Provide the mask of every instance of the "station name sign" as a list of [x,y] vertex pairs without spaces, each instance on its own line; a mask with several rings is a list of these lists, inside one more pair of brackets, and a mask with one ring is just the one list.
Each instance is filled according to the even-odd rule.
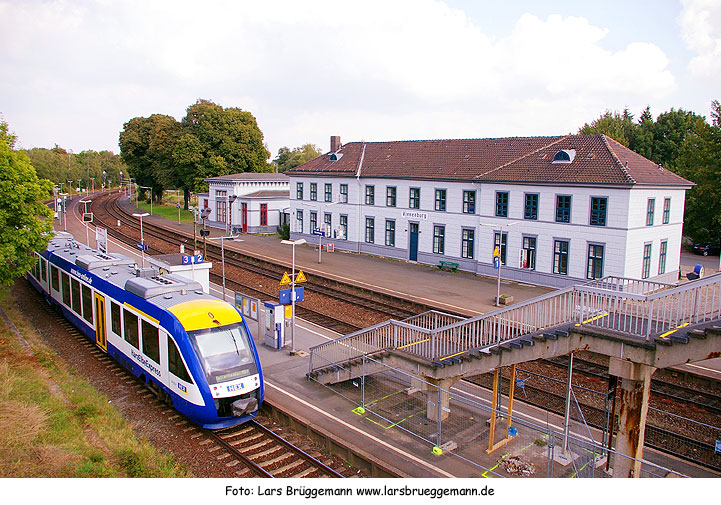
[[428,213],[424,212],[414,211],[404,211],[406,210],[402,211],[402,217],[405,218],[416,219],[420,219],[427,220],[428,218]]

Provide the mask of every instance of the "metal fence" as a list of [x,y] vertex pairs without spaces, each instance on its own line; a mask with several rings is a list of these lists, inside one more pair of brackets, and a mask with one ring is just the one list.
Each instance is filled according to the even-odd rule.
[[[496,408],[477,387],[466,390],[465,382],[452,390],[445,390],[399,369],[388,366],[365,355],[355,367],[341,370],[350,379],[330,385],[319,383],[345,398],[351,403],[353,411],[379,430],[395,430],[425,442],[428,448],[425,456],[430,459],[448,457],[457,458],[468,477],[610,477],[605,466],[606,457],[624,457],[604,448],[604,432],[589,428],[584,420],[585,414],[580,402],[573,401],[571,433],[565,436],[562,428],[549,422],[543,427],[515,413],[509,418],[507,408],[501,406]],[[677,472],[646,462],[642,462],[642,476],[662,477]],[[491,430],[488,421],[494,412],[500,417],[494,440],[490,440]],[[486,449],[507,437],[510,431],[515,435],[501,448],[489,454]],[[363,370],[373,370],[372,375],[363,374]]]
[[555,291],[515,305],[463,320],[453,322],[454,317],[437,313],[426,313],[404,321],[391,320],[311,348],[309,373],[324,367],[326,362],[338,363],[384,351],[403,351],[431,363],[455,357],[474,350],[486,349],[517,338],[572,324],[598,327],[620,332],[629,336],[647,340],[689,325],[721,318],[721,273],[676,287],[663,283],[611,277]]

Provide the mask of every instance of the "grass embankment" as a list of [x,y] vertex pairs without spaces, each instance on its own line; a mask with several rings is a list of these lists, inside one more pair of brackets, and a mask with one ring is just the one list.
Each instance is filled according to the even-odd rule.
[[[163,202],[160,206],[154,202],[152,206],[153,215],[157,215],[175,222],[178,222],[178,212],[177,205],[180,205],[180,223],[193,224],[193,213],[182,208],[184,204],[182,194],[179,199],[176,194],[166,192],[163,198]],[[151,208],[150,204],[144,200],[138,200],[138,207],[146,212],[150,212]],[[191,205],[195,206],[198,203],[191,201]]]
[[174,462],[172,457],[158,452],[148,441],[138,438],[124,419],[107,398],[74,373],[65,362],[43,343],[31,324],[12,303],[10,290],[3,286],[0,290],[0,306],[32,348],[32,354],[22,347],[4,319],[0,318],[0,477],[185,477],[190,475],[186,469]]

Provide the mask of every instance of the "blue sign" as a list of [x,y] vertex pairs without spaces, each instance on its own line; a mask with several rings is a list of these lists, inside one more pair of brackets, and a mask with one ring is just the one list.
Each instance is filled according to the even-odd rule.
[[182,258],[182,264],[185,265],[203,263],[204,259],[202,254],[199,254],[195,255],[183,255]]
[[[279,304],[283,305],[287,305],[292,302],[291,295],[291,288],[285,289],[279,291]],[[300,286],[295,288],[296,302],[300,302],[304,301],[304,287]]]
[[515,427],[511,426],[508,428],[508,432],[509,436],[513,437],[517,436],[517,430]]
[[323,229],[316,229],[311,233],[314,235],[321,236],[325,236],[325,233]]
[[142,251],[147,250],[149,245],[141,243],[137,243],[136,246],[136,248]]
[[716,440],[715,443],[715,452],[721,452],[721,440]]
[[494,269],[499,269],[500,267],[500,258],[496,257],[494,257]]

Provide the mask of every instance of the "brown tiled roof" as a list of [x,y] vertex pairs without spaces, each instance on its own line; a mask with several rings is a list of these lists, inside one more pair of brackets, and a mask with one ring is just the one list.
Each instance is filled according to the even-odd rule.
[[[343,155],[336,161],[331,161],[329,152],[287,172],[291,175],[321,175],[356,176],[360,170],[360,177],[375,177],[429,179],[449,179],[524,183],[529,182],[620,184],[691,185],[688,181],[659,166],[604,135],[570,135],[553,137],[524,137],[484,139],[372,142],[354,142],[343,145],[337,153]],[[553,163],[554,156],[561,150],[575,149],[575,157],[571,163]]]

